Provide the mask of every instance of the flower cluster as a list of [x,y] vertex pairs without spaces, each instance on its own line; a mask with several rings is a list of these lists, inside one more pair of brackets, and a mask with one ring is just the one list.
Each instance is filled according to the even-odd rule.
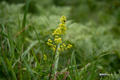
[[56,29],[52,35],[55,35],[55,38],[59,37],[60,35],[64,35],[65,34],[67,29],[65,23],[66,25],[66,18],[63,14],[62,18],[60,18],[60,21],[63,23],[60,23],[58,28]]
[[65,23],[66,25],[66,17],[63,15],[60,19],[61,23],[60,23],[58,28],[54,31],[52,35],[56,36],[55,37],[54,39],[55,45],[53,43],[51,39],[50,40],[49,38],[47,43],[50,47],[51,45],[51,48],[55,54],[55,50],[57,49],[56,45],[58,45],[60,42],[60,47],[58,49],[60,51],[64,51],[65,48],[66,50],[72,47],[72,45],[68,44],[68,45],[67,47],[64,43],[63,45],[62,42],[61,35],[62,35],[66,34],[66,30],[67,30]]
[[69,43],[67,47],[64,43],[59,46],[61,47],[57,49],[60,51],[63,51],[71,48],[73,46],[70,44]]

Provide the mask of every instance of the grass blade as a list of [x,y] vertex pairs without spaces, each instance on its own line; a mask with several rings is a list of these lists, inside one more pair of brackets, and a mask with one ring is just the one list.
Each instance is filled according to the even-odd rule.
[[10,78],[10,76],[7,68],[5,62],[0,54],[1,63],[2,61],[3,65],[8,77],[9,80]]
[[24,62],[26,66],[30,72],[34,80],[35,78],[35,76],[31,69],[23,57],[21,55],[21,58]]
[[[35,41],[31,43],[21,56],[24,58],[28,53],[31,49],[32,47],[38,43],[38,41]],[[13,65],[12,67],[14,67],[16,63],[20,60],[20,56]]]
[[[26,18],[27,13],[29,6],[30,0],[28,0],[26,6],[24,15],[23,19],[22,28],[23,30],[25,28]],[[24,37],[22,37],[22,43],[24,44]],[[23,31],[22,36],[26,35],[25,34],[25,31]],[[23,49],[24,49],[24,45],[23,47]],[[23,50],[23,51],[24,51],[24,50]]]
[[36,61],[38,66],[40,66],[40,65],[36,57],[34,52],[33,51],[32,49],[32,53],[35,59],[35,61]]
[[8,67],[9,71],[13,74],[11,74],[12,76],[12,80],[17,80],[15,73],[13,69],[10,61],[6,58],[6,60],[9,66]]
[[33,24],[32,25],[35,32],[39,43],[42,53],[42,60],[43,58],[43,54],[44,56],[43,49],[43,48],[40,42],[40,40],[38,36],[37,32]]

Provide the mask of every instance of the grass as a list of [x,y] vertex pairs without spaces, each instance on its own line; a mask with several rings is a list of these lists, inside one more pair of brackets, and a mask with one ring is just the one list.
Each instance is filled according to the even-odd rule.
[[[115,23],[114,22],[115,18],[111,17],[109,18],[113,18],[110,24],[106,23],[105,25],[98,24],[97,27],[94,21],[89,21],[83,24],[82,23],[74,22],[71,20],[73,16],[71,18],[68,14],[71,14],[69,9],[73,10],[70,6],[60,7],[59,6],[55,7],[54,6],[43,8],[44,4],[41,6],[39,2],[37,3],[36,4],[38,11],[41,11],[41,15],[28,13],[29,7],[31,6],[30,2],[32,1],[28,0],[26,4],[25,10],[23,14],[22,12],[21,14],[22,8],[25,4],[11,4],[11,5],[5,2],[0,2],[0,6],[5,6],[5,8],[1,7],[2,12],[0,20],[3,20],[0,24],[0,80],[54,80],[52,79],[61,80],[119,80],[120,78],[119,62],[120,58],[120,45],[117,45],[120,43],[118,35],[119,31],[119,29],[115,27]],[[66,14],[67,18],[69,19],[65,22],[68,23],[66,25],[68,29],[66,33],[62,38],[64,43],[73,45],[72,49],[66,50],[68,51],[63,51],[56,55],[54,55],[52,51],[48,45],[47,46],[47,41],[49,38],[53,40],[54,38],[52,35],[53,31],[58,28],[59,22],[60,24],[59,19],[62,15],[60,14]],[[99,76],[100,73],[104,73],[108,75],[105,76]],[[44,53],[47,57],[47,60],[44,60]],[[53,56],[55,56],[55,59],[53,59]],[[102,16],[101,13],[98,15]],[[42,2],[46,4],[48,3]],[[62,12],[60,13],[60,11],[64,11]],[[96,11],[96,15],[98,14]],[[7,17],[5,16],[7,13]],[[78,17],[77,20],[79,20]],[[106,16],[108,15],[103,15]],[[58,47],[60,46],[59,44]]]

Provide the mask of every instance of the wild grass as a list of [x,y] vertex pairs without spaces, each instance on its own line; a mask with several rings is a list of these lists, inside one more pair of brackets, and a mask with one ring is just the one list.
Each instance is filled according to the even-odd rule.
[[[120,78],[120,69],[119,71],[120,63],[119,65],[120,57],[120,53],[119,28],[117,28],[118,26],[114,23],[118,22],[113,16],[113,15],[107,15],[103,13],[100,11],[94,13],[95,15],[99,15],[99,19],[100,20],[96,22],[92,20],[86,20],[86,23],[82,23],[82,17],[84,18],[85,17],[81,15],[81,19],[79,19],[74,17],[75,13],[73,13],[69,10],[72,10],[75,6],[74,7],[66,6],[55,6],[55,5],[44,7],[44,5],[48,4],[47,1],[42,4],[38,1],[36,0],[36,3],[32,5],[36,5],[37,9],[38,10],[40,14],[37,13],[35,14],[29,12],[29,7],[31,7],[31,3],[33,1],[28,0],[26,3],[18,4],[9,4],[4,1],[0,3],[0,58],[0,80],[55,80],[119,80]],[[54,38],[52,34],[59,24],[59,18],[63,15],[67,15],[65,16],[69,18],[66,22],[67,30],[66,34],[62,37],[64,43],[69,44],[69,43],[73,45],[72,49],[66,50],[68,51],[63,51],[56,55],[56,59],[53,59],[53,53],[49,46],[47,45],[47,41],[49,38],[53,40]],[[50,73],[51,67],[54,62],[53,71],[50,78]],[[103,15],[107,17],[108,23],[104,21],[103,20]],[[44,57],[44,53],[47,57],[47,59],[45,62]],[[107,24],[101,24],[100,25],[99,21],[102,22]],[[80,9],[80,14],[82,15],[82,9]],[[87,15],[91,12],[87,11],[86,15]],[[105,74],[105,76],[100,76],[100,74]],[[88,5],[87,3],[83,2],[86,6]],[[97,8],[102,4],[100,2]],[[118,12],[116,9],[116,14],[119,13],[119,9]],[[110,23],[108,17],[108,16],[110,16]],[[89,10],[88,7],[84,10]],[[25,12],[23,9],[25,6]],[[71,17],[70,14],[74,14]],[[75,20],[71,19],[75,18]],[[81,8],[83,7],[78,6]],[[81,22],[78,21],[80,20]]]

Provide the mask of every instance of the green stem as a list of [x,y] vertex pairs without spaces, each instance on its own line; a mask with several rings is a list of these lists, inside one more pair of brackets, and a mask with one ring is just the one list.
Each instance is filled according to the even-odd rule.
[[[51,66],[50,71],[49,80],[51,79],[52,69],[53,71],[54,75],[58,67],[59,54],[58,48],[60,47],[60,43],[59,43],[55,50],[55,52],[53,56],[53,62],[55,59],[55,63],[54,61],[53,64]],[[56,60],[56,58],[57,58],[57,59]]]
[[59,47],[60,49],[60,43],[59,42],[56,52],[55,59],[56,59],[54,64],[55,64],[54,69],[54,73],[55,75],[58,67],[59,55],[60,54],[58,50]]

